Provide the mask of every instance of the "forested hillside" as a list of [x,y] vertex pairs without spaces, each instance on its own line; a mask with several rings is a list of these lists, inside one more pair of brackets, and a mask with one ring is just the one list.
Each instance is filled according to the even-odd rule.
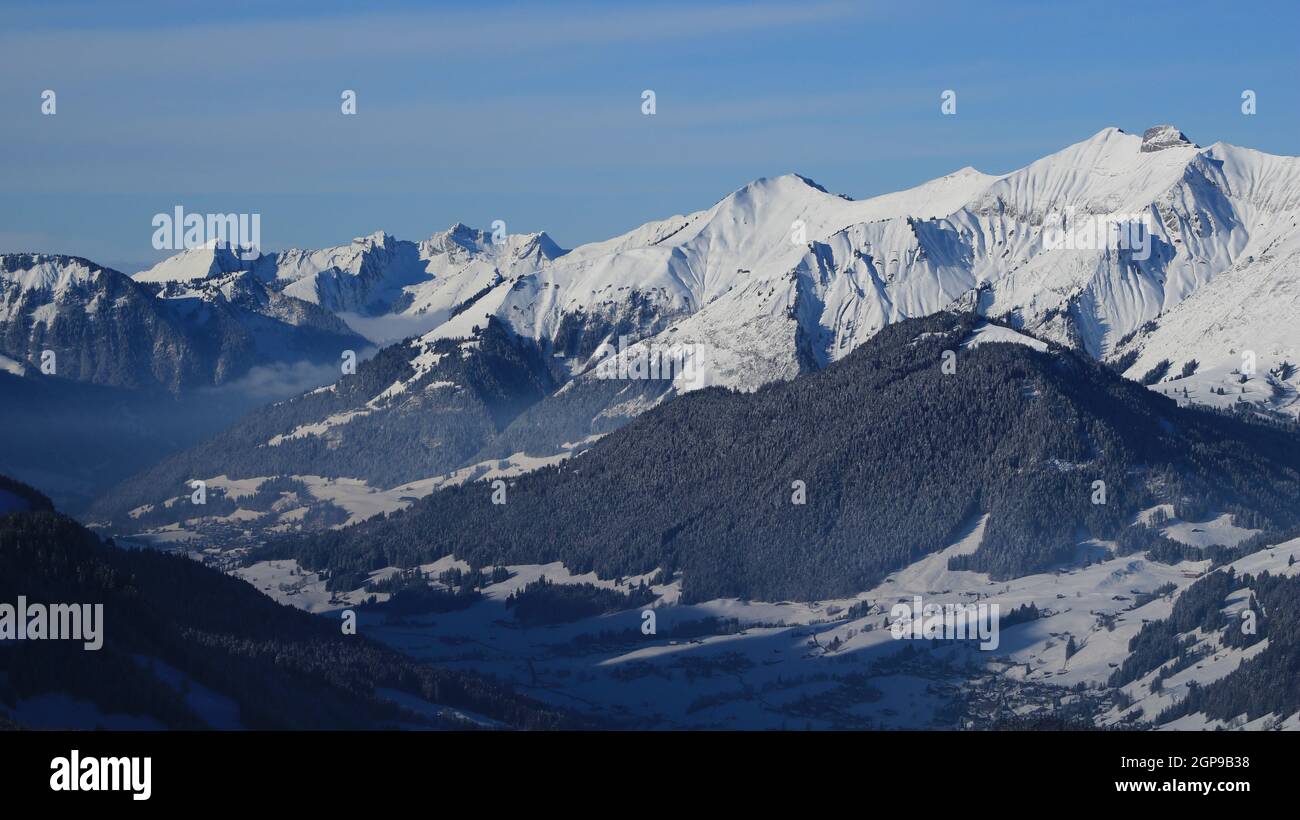
[[[1158,503],[1172,503],[1181,516],[1230,511],[1240,526],[1269,530],[1293,525],[1300,514],[1300,442],[1294,431],[1219,412],[1180,408],[1171,400],[1121,378],[1084,356],[1054,346],[1042,352],[1022,343],[968,345],[979,321],[971,315],[943,313],[890,326],[843,360],[819,372],[745,394],[716,389],[697,391],[647,413],[574,460],[521,477],[509,487],[506,504],[492,504],[490,487],[480,484],[441,490],[405,511],[339,531],[288,538],[268,546],[265,556],[296,556],[307,566],[345,572],[419,563],[450,553],[478,565],[563,560],[570,569],[608,577],[665,569],[683,572],[687,600],[728,596],[811,599],[855,593],[916,558],[946,547],[978,513],[990,515],[982,547],[952,564],[1006,578],[1041,570],[1072,558],[1080,538],[1112,538],[1131,525],[1137,512]],[[945,350],[954,352],[955,372],[944,372]],[[806,503],[796,504],[797,482],[806,490]]]
[[[329,729],[394,727],[462,728],[469,725],[454,715],[458,709],[511,728],[569,726],[566,715],[520,696],[501,685],[469,674],[420,665],[360,635],[343,635],[339,620],[312,615],[274,602],[248,584],[183,557],[146,550],[125,550],[101,541],[77,523],[53,511],[45,498],[15,482],[0,478],[0,491],[27,500],[28,510],[0,514],[0,601],[12,605],[21,594],[30,603],[103,604],[103,648],[87,652],[80,641],[15,641],[0,650],[0,721],[13,714],[21,726],[24,701],[58,694],[91,703],[104,715],[123,715],[171,728]],[[399,709],[381,690],[393,690],[429,706],[422,716]],[[454,710],[436,718],[431,713]]]
[[[1300,711],[1300,577],[1268,574],[1235,576],[1222,570],[1199,582],[1181,596],[1170,621],[1199,604],[1206,613],[1200,624],[1202,635],[1221,631],[1225,646],[1244,647],[1266,639],[1269,645],[1226,676],[1204,686],[1191,684],[1187,697],[1158,717],[1161,722],[1190,714],[1203,713],[1209,718],[1227,721],[1243,716],[1252,721],[1269,714],[1284,717]],[[1196,662],[1201,658],[1187,646],[1153,640],[1167,631],[1166,622],[1148,624],[1130,646],[1137,663],[1153,668],[1170,660],[1177,660],[1167,668],[1172,672]],[[1254,633],[1246,633],[1240,627],[1241,619],[1221,612],[1226,594],[1242,587],[1251,590],[1251,609],[1258,615]]]
[[92,510],[94,516],[129,526],[123,516],[134,507],[182,494],[190,479],[224,475],[234,478],[307,474],[364,478],[376,486],[388,487],[452,470],[481,449],[500,430],[554,388],[550,373],[536,350],[519,343],[497,322],[491,321],[471,340],[441,340],[419,370],[411,361],[409,344],[392,344],[331,386],[256,410],[225,431],[134,476],[97,501]]

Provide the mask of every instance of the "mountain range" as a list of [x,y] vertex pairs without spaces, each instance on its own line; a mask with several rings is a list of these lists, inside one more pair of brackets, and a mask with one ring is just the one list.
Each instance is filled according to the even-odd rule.
[[[1123,378],[1082,354],[967,314],[943,313],[890,325],[848,356],[818,372],[746,393],[713,388],[691,393],[646,413],[574,458],[510,480],[503,500],[481,483],[464,483],[437,491],[408,508],[337,530],[272,541],[265,554],[337,575],[422,565],[451,554],[476,566],[561,562],[572,571],[606,578],[682,572],[682,596],[689,602],[734,597],[766,600],[844,598],[879,583],[887,574],[951,545],[977,519],[988,516],[981,548],[951,565],[1002,580],[1038,573],[1075,560],[1080,543],[1094,538],[1150,550],[1158,545],[1138,513],[1166,504],[1188,521],[1228,513],[1237,526],[1279,533],[1300,523],[1300,444],[1294,424],[1267,424],[1217,410],[1184,406]],[[1185,552],[1168,542],[1175,559]]]
[[[798,174],[757,180],[702,211],[652,222],[615,238],[564,251],[544,234],[492,235],[458,225],[415,244],[377,233],[337,248],[265,254],[249,261],[221,247],[188,251],[134,277],[164,293],[206,290],[230,277],[332,313],[378,346],[407,333],[365,377],[365,389],[339,383],[329,400],[309,394],[227,430],[222,447],[187,453],[136,480],[105,498],[96,515],[117,520],[127,511],[168,499],[186,478],[285,476],[281,444],[294,441],[293,474],[360,480],[376,494],[424,481],[404,498],[446,483],[458,469],[476,476],[531,460],[565,458],[649,408],[685,392],[713,385],[746,391],[827,367],[891,323],[948,309],[968,310],[1077,351],[1180,401],[1285,416],[1296,415],[1297,341],[1296,221],[1300,213],[1300,161],[1227,145],[1195,146],[1177,128],[1158,126],[1139,136],[1111,128],[1009,174],[992,176],[967,168],[915,188],[862,201],[836,195]],[[366,450],[379,426],[398,437],[439,438],[427,422],[412,420],[439,392],[476,390],[475,384],[434,373],[453,340],[470,359],[486,333],[518,350],[509,373],[490,367],[507,384],[526,385],[490,423],[454,448],[418,447],[395,460],[346,456]],[[694,351],[692,372],[642,379],[600,378],[612,347],[624,363],[673,346]],[[1135,230],[1141,246],[1104,238],[1114,228]],[[460,438],[449,418],[444,438]]]
[[0,361],[8,372],[21,376],[33,370],[75,381],[145,390],[179,391],[226,384],[246,374],[253,366],[302,361],[338,362],[341,350],[367,344],[334,315],[314,305],[265,288],[258,280],[235,273],[218,273],[197,282],[148,285],[79,257],[41,254],[0,255]]
[[[1294,727],[1300,703],[1291,686],[1298,648],[1287,626],[1296,607],[1300,514],[1300,438],[1295,423],[1179,402],[1121,376],[1085,354],[967,311],[897,321],[822,370],[746,392],[707,387],[652,408],[574,457],[495,480],[444,484],[409,506],[319,532],[263,532],[259,546],[231,551],[243,577],[278,599],[321,612],[382,595],[378,638],[414,657],[501,676],[595,716],[646,727],[866,727],[1007,728],[1046,718],[1058,726]],[[990,602],[1000,607],[1001,643],[990,654],[958,642],[895,640],[892,604],[917,598],[952,603]],[[268,480],[228,483],[226,517],[243,524],[297,504],[307,485]]]
[[[1276,320],[1295,305],[1294,277],[1285,275],[1297,252],[1294,230],[1300,203],[1300,159],[1269,155],[1221,143],[1202,149],[1170,126],[1158,126],[1140,137],[1112,128],[1009,174],[994,177],[968,168],[905,191],[860,201],[836,195],[798,174],[754,181],[705,210],[652,222],[621,236],[562,252],[545,234],[492,237],[459,225],[416,244],[379,233],[338,248],[265,255],[245,265],[268,286],[336,313],[411,319],[422,316],[429,329],[421,341],[464,337],[490,313],[546,353],[563,355],[570,374],[584,373],[597,346],[615,336],[706,344],[710,359],[698,387],[713,383],[745,390],[835,361],[890,322],[969,302],[982,313],[1116,364],[1136,379],[1164,358],[1179,366],[1195,358],[1204,372],[1241,366],[1240,351],[1255,350],[1259,373],[1294,358],[1294,342]],[[1142,249],[1053,241],[1063,231],[1083,231],[1088,220],[1146,221],[1150,245]],[[204,253],[192,261],[185,253],[135,277],[140,281],[194,281],[227,269]]]
[[[1258,610],[1265,629],[1282,630],[1295,598],[1294,551],[1300,531],[1300,440],[1296,434],[1300,161],[1218,143],[1201,148],[1172,126],[1134,135],[1112,128],[1005,175],[964,169],[908,190],[856,202],[795,174],[753,181],[704,210],[648,223],[618,237],[565,250],[545,235],[455,227],[415,242],[376,232],[337,247],[255,254],[220,243],[185,251],[131,277],[75,257],[31,253],[0,256],[0,470],[74,500],[92,535],[22,484],[0,479],[1,576],[65,597],[110,597],[130,626],[107,657],[159,705],[147,710],[127,691],[71,692],[95,701],[94,719],[129,712],[168,726],[200,726],[238,714],[241,726],[389,725],[404,721],[561,725],[568,717],[473,676],[490,673],[610,718],[711,726],[815,717],[823,725],[1002,725],[1008,702],[1109,725],[1288,720],[1298,706],[1281,680],[1294,668],[1295,644],[1279,632],[1238,636],[1233,617]],[[938,650],[920,673],[887,634],[887,601],[918,594],[1003,601],[1009,648],[991,661]],[[364,603],[369,635],[442,668],[413,667],[376,645],[338,643],[334,624],[269,607],[266,596],[316,612]],[[37,726],[53,666],[0,676],[0,719]],[[901,665],[920,687],[951,686],[944,712],[900,721],[886,690]],[[646,605],[658,611],[665,633],[649,643],[635,619]],[[676,673],[685,677],[657,715],[645,705]],[[321,696],[315,712],[292,699],[300,682]],[[696,682],[719,671],[741,691]],[[211,563],[257,585],[257,592],[200,564]],[[276,710],[263,709],[250,680],[264,685]],[[118,546],[160,546],[200,561]],[[1066,684],[1079,696],[1067,710],[1059,702]]]

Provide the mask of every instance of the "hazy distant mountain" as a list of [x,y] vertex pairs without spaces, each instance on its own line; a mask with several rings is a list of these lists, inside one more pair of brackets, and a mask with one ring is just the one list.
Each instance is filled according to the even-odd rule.
[[435,327],[493,287],[523,272],[532,271],[564,253],[546,234],[493,235],[458,224],[419,243],[398,239],[382,231],[354,239],[350,244],[316,250],[293,249],[246,258],[228,245],[217,245],[187,250],[133,276],[139,282],[192,284],[239,271],[248,272],[270,290],[306,302],[347,319],[360,332],[378,342],[388,342]]
[[[231,477],[311,475],[366,478],[376,486],[390,487],[453,471],[482,449],[522,411],[556,388],[550,367],[531,346],[523,345],[497,322],[490,321],[470,340],[443,340],[429,346],[423,355],[412,358],[409,344],[393,345],[360,364],[357,373],[301,396],[261,408],[205,442],[166,459],[115,488],[96,503],[95,514],[100,520],[113,519],[117,533],[155,523],[218,514],[220,504],[195,510],[187,506],[160,505],[147,516],[126,517],[127,512],[180,495],[191,480],[221,475]],[[280,506],[276,511],[294,521],[303,514]]]
[[344,349],[364,349],[367,343],[333,315],[315,305],[269,290],[253,277],[235,270],[184,283],[142,284],[118,272],[76,257],[33,254],[0,255],[0,349],[8,360],[39,368],[46,350],[52,352],[52,375],[72,380],[124,387],[178,391],[231,383],[255,367],[308,362],[338,362]]

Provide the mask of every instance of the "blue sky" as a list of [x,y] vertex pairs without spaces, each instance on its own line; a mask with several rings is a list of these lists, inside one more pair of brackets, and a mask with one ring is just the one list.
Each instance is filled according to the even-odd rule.
[[[131,271],[161,256],[150,245],[153,215],[180,205],[192,212],[260,212],[264,248],[321,247],[380,229],[415,240],[458,221],[481,227],[503,218],[511,232],[546,230],[564,247],[608,237],[652,219],[703,208],[754,178],[796,171],[855,199],[904,188],[969,165],[991,173],[1006,172],[1112,125],[1138,133],[1152,124],[1172,122],[1203,146],[1221,140],[1280,154],[1300,155],[1299,10],[1296,3],[1123,2],[1059,3],[640,3],[450,4],[369,2],[67,3],[0,2],[0,251],[70,252]],[[940,93],[957,91],[957,116],[940,115]],[[1257,92],[1258,114],[1241,115],[1242,89]],[[344,88],[358,94],[357,116],[339,112]],[[41,91],[57,92],[57,115],[41,115]],[[641,115],[642,90],[657,94],[656,116]]]

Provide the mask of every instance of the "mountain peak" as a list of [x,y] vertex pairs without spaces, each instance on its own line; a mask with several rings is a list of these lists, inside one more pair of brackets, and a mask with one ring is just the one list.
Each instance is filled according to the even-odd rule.
[[355,237],[352,241],[354,245],[373,246],[386,246],[394,237],[386,231],[381,229],[365,236]]
[[834,194],[813,180],[798,173],[787,173],[780,175],[755,179],[732,193],[728,198],[723,200],[748,201],[754,198],[769,199],[793,196],[806,196],[810,194],[820,200],[821,195],[845,199],[849,198],[839,194]]
[[1162,150],[1173,147],[1194,147],[1190,140],[1176,127],[1169,125],[1155,125],[1144,132],[1140,149],[1143,154]]
[[824,193],[830,193],[827,189],[810,178],[797,173],[793,173],[787,176],[789,176],[815,189]]
[[220,274],[251,269],[252,263],[241,258],[241,253],[247,249],[225,242],[210,240],[202,245],[178,251],[147,270],[134,273],[132,278],[139,282],[155,283],[168,282],[190,282],[204,279]]

